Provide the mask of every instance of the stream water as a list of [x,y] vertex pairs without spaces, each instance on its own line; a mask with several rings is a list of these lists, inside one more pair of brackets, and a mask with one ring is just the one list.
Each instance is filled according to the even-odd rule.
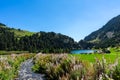
[[15,80],[45,80],[44,76],[46,75],[34,73],[31,68],[33,65],[32,59],[29,59],[27,60],[21,64],[20,69],[18,74],[18,78]]

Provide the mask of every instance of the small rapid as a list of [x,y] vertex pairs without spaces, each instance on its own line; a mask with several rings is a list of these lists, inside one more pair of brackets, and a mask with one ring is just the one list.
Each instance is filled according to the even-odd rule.
[[18,73],[18,78],[14,80],[45,80],[44,76],[46,75],[42,74],[38,74],[33,72],[32,69],[33,63],[33,59],[29,59],[27,60],[21,64],[20,69]]

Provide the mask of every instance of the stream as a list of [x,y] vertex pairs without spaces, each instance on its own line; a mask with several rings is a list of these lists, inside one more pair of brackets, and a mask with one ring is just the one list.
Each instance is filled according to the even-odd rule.
[[31,68],[32,68],[33,64],[32,60],[33,62],[33,59],[29,59],[27,60],[21,64],[20,69],[18,73],[18,78],[14,80],[45,80],[44,76],[46,75],[43,74],[38,74],[33,72]]

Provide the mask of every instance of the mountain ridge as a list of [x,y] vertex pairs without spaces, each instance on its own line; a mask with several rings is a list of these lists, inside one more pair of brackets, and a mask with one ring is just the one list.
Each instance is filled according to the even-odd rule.
[[[104,47],[106,47],[110,46],[110,43],[112,47],[113,46],[117,45],[119,40],[118,36],[119,38],[120,36],[119,32],[120,34],[120,15],[119,15],[115,17],[110,20],[101,28],[93,32],[89,35],[84,38],[84,40],[88,42],[95,43],[99,44],[100,45],[98,46],[103,45],[105,44],[106,46]],[[112,43],[110,42],[114,42],[114,44]]]
[[[3,24],[0,25],[1,26],[0,29],[0,50],[16,50],[33,52],[37,52],[52,53],[52,52],[54,53],[67,52],[77,47],[77,43],[75,42],[73,38],[70,37],[59,33],[51,32],[46,32],[40,31],[42,32],[33,33],[18,29],[10,28]],[[28,34],[29,33],[31,34]]]
[[[84,40],[81,40],[77,43],[74,39],[70,37],[59,33],[51,32],[35,32],[37,33],[22,30],[20,29],[16,29],[7,27],[5,24],[0,23],[0,37],[1,37],[0,41],[0,45],[2,45],[2,47],[0,47],[0,50],[24,50],[36,52],[42,51],[43,52],[62,52],[67,51],[73,49],[83,49],[100,48],[104,48],[112,46],[120,46],[120,15],[117,16],[113,18],[104,25],[104,26],[97,30],[93,32],[89,35],[84,38]],[[8,37],[11,40],[7,40]],[[57,50],[54,50],[55,49]]]

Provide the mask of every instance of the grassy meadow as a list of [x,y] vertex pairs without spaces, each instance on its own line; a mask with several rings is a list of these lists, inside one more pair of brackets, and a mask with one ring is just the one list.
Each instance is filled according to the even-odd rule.
[[[21,63],[30,58],[33,58],[34,67],[33,65],[32,68],[33,72],[38,73],[46,74],[45,75],[46,80],[120,80],[120,55],[119,48],[112,48],[110,49],[111,53],[110,54],[100,53],[101,54],[96,53],[92,54],[55,54],[31,54],[20,51],[0,51],[0,59],[0,80],[14,80],[18,75],[18,71]],[[4,54],[6,53],[7,55]],[[12,54],[13,53],[15,54]]]
[[19,30],[15,29],[10,29],[12,30],[10,31],[15,33],[15,37],[20,37],[18,38],[25,36],[30,36],[34,34],[34,32],[24,31],[26,30],[21,30],[17,29]]
[[111,53],[109,54],[97,54],[99,53],[91,54],[37,54],[34,58],[34,66],[32,67],[33,71],[38,73],[42,73],[46,75],[46,79],[49,80],[120,80],[120,55],[118,50],[114,48],[111,48]]
[[16,54],[29,53],[28,51],[0,51],[0,55],[7,55]]
[[98,54],[100,53],[88,54],[70,54],[70,56],[74,56],[79,59],[83,61],[95,63],[94,62],[97,60],[95,59],[102,60],[103,58],[106,59],[107,63],[114,63],[117,57],[118,59],[120,56],[120,52],[118,47],[118,49],[114,48],[112,48],[110,49],[111,53],[109,54],[102,53]]

